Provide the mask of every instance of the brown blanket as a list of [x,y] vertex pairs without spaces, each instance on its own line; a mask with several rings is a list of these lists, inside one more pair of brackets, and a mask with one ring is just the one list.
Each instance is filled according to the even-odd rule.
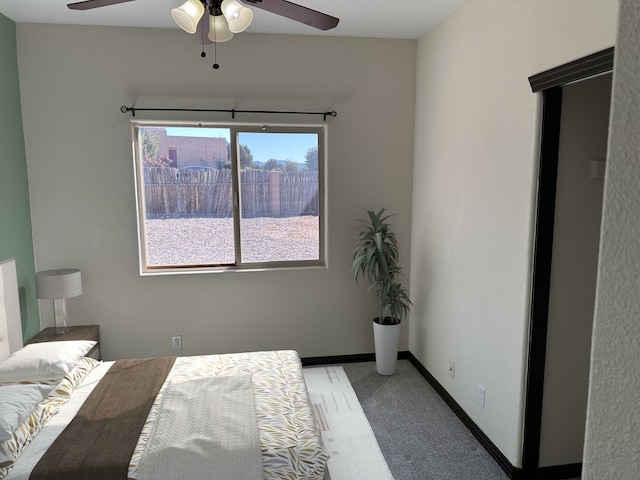
[[169,358],[124,360],[116,361],[90,395],[72,421],[48,450],[31,473],[30,480],[110,480],[127,479],[128,466],[139,436],[153,402],[175,360],[174,356]]

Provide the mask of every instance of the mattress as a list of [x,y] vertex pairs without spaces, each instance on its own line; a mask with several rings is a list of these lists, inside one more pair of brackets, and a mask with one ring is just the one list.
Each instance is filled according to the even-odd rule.
[[[289,479],[314,480],[323,478],[329,456],[322,443],[319,429],[310,404],[298,354],[294,351],[287,350],[187,357],[178,357],[167,377],[165,385],[174,379],[194,379],[210,375],[221,376],[251,375],[262,455],[264,479]],[[111,366],[113,362],[103,362],[92,371],[77,388],[71,397],[43,427],[20,456],[7,476],[6,480],[27,480],[30,472],[49,446],[71,420],[93,389]],[[129,479],[136,479],[138,465],[159,410],[159,406],[164,390],[164,386],[153,403],[131,460],[128,475]]]

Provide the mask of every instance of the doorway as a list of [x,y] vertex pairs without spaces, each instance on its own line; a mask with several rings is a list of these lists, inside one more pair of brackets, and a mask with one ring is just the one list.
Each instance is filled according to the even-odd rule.
[[523,453],[523,472],[525,478],[575,478],[580,476],[591,337],[602,193],[611,85],[610,81],[614,52],[612,48],[529,78],[533,91],[543,93],[543,106],[533,282]]

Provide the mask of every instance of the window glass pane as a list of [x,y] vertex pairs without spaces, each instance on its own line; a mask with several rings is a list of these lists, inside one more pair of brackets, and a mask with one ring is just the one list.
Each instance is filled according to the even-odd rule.
[[141,274],[192,272],[222,269],[242,269],[280,267],[285,262],[299,262],[288,266],[324,266],[323,211],[325,128],[320,126],[270,126],[186,123],[177,124],[133,121],[136,165]]
[[223,128],[155,127],[143,128],[139,128],[139,140],[143,158],[143,180],[145,212],[146,265],[150,267],[233,264],[235,260],[233,218],[233,199],[232,177],[229,158],[229,129]]
[[318,150],[319,136],[315,133],[240,132],[238,136],[241,198],[241,257],[243,263],[294,261],[320,260],[319,240],[320,236],[319,213]]

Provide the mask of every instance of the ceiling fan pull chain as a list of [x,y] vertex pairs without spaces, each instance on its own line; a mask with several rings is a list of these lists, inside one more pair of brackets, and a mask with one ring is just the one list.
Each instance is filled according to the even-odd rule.
[[203,30],[200,29],[197,33],[202,49],[201,54],[201,58],[205,58],[206,57],[205,46],[205,35],[203,31]]
[[214,38],[213,40],[214,46],[214,63],[211,67],[216,70],[220,68],[219,64],[217,62],[217,44],[216,31],[215,24],[217,16],[213,16],[214,28],[213,34]]
[[217,44],[214,44],[214,63],[212,66],[212,68],[217,70],[218,68],[219,70],[220,66],[217,62]]

